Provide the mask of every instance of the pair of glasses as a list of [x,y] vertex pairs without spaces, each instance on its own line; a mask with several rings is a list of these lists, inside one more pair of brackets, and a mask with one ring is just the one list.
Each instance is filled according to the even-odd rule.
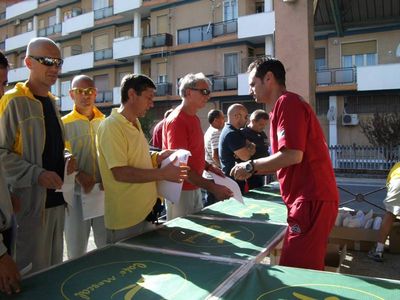
[[47,66],[52,66],[61,67],[63,64],[63,59],[58,58],[54,58],[41,56],[33,56],[29,55],[29,57],[34,59],[40,63],[41,64]]
[[211,91],[208,89],[203,89],[193,88],[189,88],[192,90],[198,91],[203,95],[208,96],[206,95],[210,95]]
[[74,88],[70,90],[72,91],[76,94],[85,95],[89,95],[89,96],[94,94],[97,90],[97,89],[93,87],[90,87],[86,88]]

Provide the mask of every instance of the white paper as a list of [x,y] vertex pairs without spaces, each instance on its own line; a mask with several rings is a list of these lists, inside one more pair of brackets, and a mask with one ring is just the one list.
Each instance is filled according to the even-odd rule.
[[[179,203],[180,196],[182,188],[183,182],[179,183],[167,181],[163,180],[164,181],[158,181],[157,184],[158,195],[159,195],[165,198],[169,201],[173,203]],[[177,157],[179,158],[175,163],[176,166],[179,166],[179,164],[187,164],[188,159],[191,155],[190,151],[185,150],[181,149],[176,151],[167,158],[162,161],[161,168],[173,161]]]
[[75,179],[77,172],[74,172],[69,175],[67,175],[67,170],[70,160],[67,160],[65,166],[63,182],[62,188],[55,191],[58,192],[63,192],[63,195],[65,202],[72,206],[73,206],[73,199],[75,184]]
[[19,271],[21,276],[23,276],[27,274],[27,273],[31,271],[32,267],[32,263],[29,263],[29,264],[20,270]]
[[105,198],[104,190],[103,192],[100,188],[100,183],[96,183],[93,188],[91,192],[86,194],[83,192],[83,188],[81,188],[81,195],[82,205],[83,219],[86,220],[105,215],[104,214],[104,196]]
[[244,201],[242,196],[240,188],[236,181],[235,181],[229,177],[222,177],[214,173],[210,172],[210,173],[212,176],[215,183],[220,185],[225,186],[230,189],[233,193],[233,198],[239,202],[244,205]]

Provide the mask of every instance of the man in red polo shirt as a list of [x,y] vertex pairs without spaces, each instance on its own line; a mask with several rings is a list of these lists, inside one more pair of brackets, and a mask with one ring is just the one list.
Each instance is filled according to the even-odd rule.
[[237,179],[246,179],[254,173],[264,174],[276,171],[280,185],[282,197],[288,209],[288,228],[285,235],[280,264],[295,267],[323,270],[325,253],[329,234],[334,224],[338,209],[338,195],[332,166],[324,136],[318,120],[310,105],[298,95],[286,90],[285,81],[285,70],[283,64],[275,59],[262,59],[256,61],[249,66],[249,82],[251,95],[260,103],[266,103],[271,110],[270,117],[270,135],[272,155],[252,161],[245,162],[237,165],[233,168],[232,173]]
[[210,80],[201,73],[194,74],[190,73],[183,77],[179,83],[179,93],[182,99],[182,103],[172,111],[164,123],[163,128],[163,136],[162,140],[164,149],[185,149],[191,152],[188,162],[190,169],[188,173],[188,178],[184,181],[181,196],[178,203],[166,202],[167,210],[167,220],[171,219],[200,211],[203,207],[202,196],[200,187],[212,193],[217,200],[223,200],[232,196],[232,192],[225,186],[219,185],[202,177],[203,170],[206,170],[224,176],[221,170],[210,164],[206,163],[203,133],[199,119],[196,113],[205,106],[210,97],[210,90],[211,84]]

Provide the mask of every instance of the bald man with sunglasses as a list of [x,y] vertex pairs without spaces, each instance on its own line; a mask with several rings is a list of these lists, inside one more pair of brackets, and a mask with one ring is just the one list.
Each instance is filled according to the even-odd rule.
[[[31,271],[35,272],[61,262],[63,258],[63,234],[65,213],[64,208],[65,202],[62,194],[54,191],[60,189],[63,183],[65,161],[63,125],[55,105],[55,98],[50,92],[51,86],[56,82],[63,62],[58,46],[51,40],[47,38],[35,38],[28,44],[26,56],[24,62],[29,71],[29,79],[23,83],[17,83],[15,87],[4,95],[0,104],[0,159],[4,167],[8,184],[15,195],[21,199],[21,209],[16,215],[18,224],[16,248],[17,262],[19,269],[32,265]],[[68,169],[68,174],[74,170],[75,164],[72,159]]]

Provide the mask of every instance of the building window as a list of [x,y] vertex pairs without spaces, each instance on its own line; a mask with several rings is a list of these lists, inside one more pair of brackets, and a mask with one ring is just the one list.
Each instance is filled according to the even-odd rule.
[[167,33],[169,32],[168,19],[168,15],[160,15],[162,16],[157,16],[157,32],[158,34],[163,33]]
[[238,4],[237,0],[225,0],[224,2],[223,11],[224,21],[232,20],[233,19],[237,19],[238,15]]
[[167,63],[163,62],[165,63],[158,63],[157,66],[157,83],[166,83],[167,81]]
[[94,82],[97,89],[98,90],[96,98],[96,103],[102,103],[112,101],[112,91],[109,90],[109,74],[104,74],[106,75],[102,75],[94,76]]
[[329,109],[329,96],[327,95],[316,95],[316,100],[315,104],[316,104],[315,110],[317,115],[326,115]]
[[366,41],[364,42],[346,43],[341,45],[341,59],[342,67],[364,66],[373,65],[377,64],[377,41]]
[[346,113],[388,113],[396,111],[400,111],[400,95],[392,94],[370,95],[354,95],[345,97],[345,101]]
[[202,25],[204,26],[200,26],[179,30],[178,33],[178,44],[183,44],[197,42],[208,40],[212,39],[212,31],[209,25]]
[[66,97],[69,96],[69,93],[71,81],[65,81],[61,82],[61,95],[62,97]]
[[230,53],[228,54],[224,54],[224,72],[225,76],[229,76],[236,75],[239,73],[239,54],[237,53]]
[[107,0],[93,0],[93,10],[96,10],[108,7],[109,5],[109,1]]
[[56,17],[54,14],[52,17],[51,15],[48,19],[48,26],[52,26],[56,24]]
[[322,69],[326,69],[327,67],[326,57],[325,52],[325,48],[316,48],[315,51],[315,68],[317,71]]

